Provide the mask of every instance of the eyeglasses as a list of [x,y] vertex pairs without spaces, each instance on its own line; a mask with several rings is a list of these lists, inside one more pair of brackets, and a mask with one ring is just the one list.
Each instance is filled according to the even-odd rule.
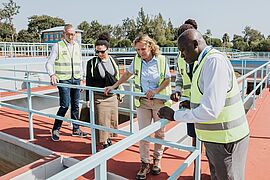
[[75,36],[75,34],[71,33],[65,33],[66,36]]
[[102,51],[96,50],[95,52],[96,54],[100,54],[98,53],[104,54],[107,50],[107,49]]

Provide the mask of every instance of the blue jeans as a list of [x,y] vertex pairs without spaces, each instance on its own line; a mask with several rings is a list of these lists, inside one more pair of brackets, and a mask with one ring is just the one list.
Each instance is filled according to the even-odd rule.
[[[69,108],[69,104],[71,104],[71,119],[73,119],[77,120],[79,116],[79,107],[80,93],[80,89],[75,89],[64,87],[60,87],[59,85],[58,89],[59,91],[60,103],[60,107],[57,113],[58,116],[60,116],[64,117]],[[65,80],[59,80],[59,83],[69,84],[76,85],[80,85],[80,79],[76,79],[72,78],[73,79]],[[63,121],[61,120],[55,119],[54,125],[52,130],[59,130],[61,127]],[[73,131],[79,129],[79,125],[75,124],[73,124]]]

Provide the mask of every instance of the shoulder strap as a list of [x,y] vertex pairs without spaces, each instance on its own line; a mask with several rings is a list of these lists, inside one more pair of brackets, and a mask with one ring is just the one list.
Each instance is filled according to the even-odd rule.
[[[100,59],[98,57],[98,59],[102,66],[105,72],[105,74],[110,74],[111,75],[106,69],[104,65]],[[108,60],[110,60],[115,72],[114,73],[113,77],[114,75],[115,77],[116,71],[116,70],[113,63],[111,58]]]

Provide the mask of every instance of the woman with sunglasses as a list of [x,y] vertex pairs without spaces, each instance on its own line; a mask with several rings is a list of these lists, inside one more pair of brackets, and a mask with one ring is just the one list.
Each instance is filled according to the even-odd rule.
[[[108,33],[101,33],[98,39],[95,43],[95,47],[96,55],[95,57],[88,61],[87,65],[86,78],[86,85],[89,86],[102,88],[113,85],[119,78],[119,69],[116,60],[111,57],[108,53],[110,45],[109,43],[110,37]],[[118,103],[117,99],[118,99],[116,95],[111,94],[107,96],[100,92],[94,92],[94,102],[95,108],[94,106],[95,116],[95,123],[102,126],[116,129],[118,125]],[[96,130],[96,140],[97,144],[105,148],[111,145],[112,143],[110,139],[111,134],[108,132],[100,130]],[[86,100],[89,101],[89,94],[86,90]]]
[[[166,102],[162,100],[153,98],[155,94],[171,95],[170,78],[171,77],[167,60],[164,55],[160,55],[159,47],[154,40],[147,35],[140,35],[134,40],[133,45],[137,52],[137,53],[132,63],[129,68],[113,86],[107,87],[106,86],[104,94],[108,95],[109,92],[128,80],[134,74],[135,88],[135,92],[141,92],[145,93],[146,97],[141,98],[135,97],[135,103],[137,114],[139,129],[142,129],[152,123],[152,119],[155,122],[161,119],[156,115],[160,107],[164,106],[164,104],[170,106],[170,102]],[[152,170],[152,174],[156,175],[160,174],[161,169],[160,165],[160,161],[163,154],[164,147],[158,143],[154,145],[154,156],[152,169],[150,169],[150,143],[146,141],[142,140],[139,145],[141,162],[141,167],[139,171],[136,176],[136,179],[146,179],[146,175]],[[155,132],[155,138],[164,139],[164,127]]]

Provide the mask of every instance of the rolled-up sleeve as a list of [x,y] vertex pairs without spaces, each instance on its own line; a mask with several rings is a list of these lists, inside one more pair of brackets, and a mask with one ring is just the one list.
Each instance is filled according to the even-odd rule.
[[58,45],[56,42],[53,46],[50,56],[49,56],[47,61],[45,65],[45,68],[47,72],[50,76],[54,74],[55,74],[54,66],[56,58],[57,58],[58,52]]

